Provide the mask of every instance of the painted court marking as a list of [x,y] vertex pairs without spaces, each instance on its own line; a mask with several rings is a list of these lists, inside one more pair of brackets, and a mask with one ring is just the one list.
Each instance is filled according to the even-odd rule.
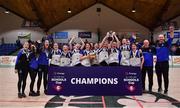
[[106,104],[105,101],[104,96],[102,96],[102,100],[103,108],[106,108]]
[[[51,103],[58,103],[63,104],[61,103],[72,104],[102,104],[102,102],[91,102],[87,101],[81,102],[66,102],[58,101],[60,102],[56,101],[58,102],[54,101],[49,101]],[[18,102],[16,103],[21,102],[26,102],[26,103],[30,102],[35,103],[33,102],[40,103],[46,103],[47,101],[26,101],[19,99],[21,100],[8,100],[10,101],[4,100],[0,100],[0,103],[6,103],[6,102],[8,103],[13,102],[15,103]]]
[[136,102],[140,108],[144,108],[142,104],[141,105],[141,101],[140,103],[135,96],[132,96],[132,97]]

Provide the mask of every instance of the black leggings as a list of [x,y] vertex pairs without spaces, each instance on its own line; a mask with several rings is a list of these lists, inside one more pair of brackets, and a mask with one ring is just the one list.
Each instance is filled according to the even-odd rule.
[[30,84],[30,92],[34,91],[33,90],[34,85],[36,76],[37,76],[37,70],[33,69],[31,69],[30,72],[31,83]]
[[[18,91],[19,93],[24,93],[26,85],[26,80],[28,75],[28,71],[30,70],[26,69],[19,69],[18,72],[18,82],[17,87],[18,85]],[[21,91],[22,88],[22,92]]]
[[45,92],[47,89],[48,75],[48,65],[39,65],[38,76],[37,87],[37,91],[40,91],[40,89],[42,78],[42,74],[43,76],[43,80],[44,88]]

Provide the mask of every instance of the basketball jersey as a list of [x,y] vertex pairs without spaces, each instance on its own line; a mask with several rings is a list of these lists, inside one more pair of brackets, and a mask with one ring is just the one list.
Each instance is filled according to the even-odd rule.
[[74,66],[80,63],[81,63],[80,58],[80,57],[82,54],[81,55],[81,50],[77,50],[75,49],[71,52],[72,54],[72,61],[71,66]]
[[51,62],[51,64],[56,65],[60,66],[58,65],[60,65],[60,61],[61,51],[59,50],[55,51],[54,49],[51,53],[52,57]]
[[[85,66],[91,66],[90,59],[86,58],[87,59],[83,59],[81,62],[82,65]],[[87,56],[87,55],[91,54],[91,51],[85,50],[83,52],[83,56]]]
[[129,66],[130,65],[129,61],[130,55],[130,46],[128,45],[122,45],[120,48],[121,53],[121,57],[120,64],[125,66]]
[[108,49],[102,48],[100,49],[99,50],[99,57],[98,55],[99,63],[100,63],[104,61],[108,64],[108,57],[109,57],[108,53]]
[[139,51],[139,50],[134,51],[136,52],[130,51],[130,65],[133,66],[141,66],[141,59],[142,55]]
[[110,53],[109,56],[109,63],[119,63],[119,50],[116,48],[111,48],[109,52]]
[[70,52],[66,53],[62,52],[61,54],[60,61],[60,66],[70,66],[71,60],[71,53]]

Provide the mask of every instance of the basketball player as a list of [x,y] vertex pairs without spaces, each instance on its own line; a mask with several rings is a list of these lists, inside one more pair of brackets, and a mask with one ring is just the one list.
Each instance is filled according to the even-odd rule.
[[43,47],[40,52],[38,60],[39,67],[38,71],[38,75],[37,88],[37,94],[40,95],[40,88],[41,84],[42,76],[43,75],[44,92],[46,95],[47,93],[47,84],[48,78],[47,80],[48,76],[47,77],[48,73],[48,69],[49,61],[51,50],[50,46],[49,45],[49,41],[47,40],[45,40]]
[[91,49],[91,44],[90,43],[86,43],[85,45],[85,49],[82,54],[84,56],[81,56],[80,61],[81,59],[81,64],[84,66],[91,66],[91,62],[89,62],[93,59],[95,59],[95,55],[94,55],[92,50]]
[[60,66],[64,66],[62,67],[67,66],[65,67],[70,66],[71,62],[71,53],[70,53],[68,45],[63,45],[62,52],[60,58]]
[[[109,66],[119,66],[120,51],[119,49],[120,43],[120,42],[116,35],[115,36],[115,32],[112,33],[113,39],[112,43],[111,41],[110,44],[111,48],[109,50]],[[115,42],[114,40],[115,38]]]
[[25,98],[26,96],[25,91],[24,93],[26,85],[26,81],[29,70],[29,66],[30,56],[29,57],[30,53],[29,48],[29,43],[27,42],[25,42],[22,49],[20,50],[17,56],[15,67],[15,73],[18,73],[18,85],[17,83],[18,91],[18,98]]
[[130,52],[130,45],[128,44],[126,39],[124,39],[126,38],[122,39],[122,45],[120,46],[121,56],[120,65],[127,66],[129,66],[130,65],[129,60],[130,56],[129,58]]
[[72,41],[76,38],[75,37],[74,35],[73,37],[70,41],[69,44],[72,56],[71,59],[72,57],[72,61],[71,66],[82,66],[80,59],[80,57],[83,55],[81,54],[85,44],[80,37],[80,40],[82,44],[82,45],[78,43],[75,44],[73,49],[72,45]]
[[54,43],[53,46],[53,47],[52,51],[50,55],[51,61],[50,65],[53,66],[59,66],[60,65],[60,61],[61,51],[59,48],[58,43]]
[[107,32],[106,36],[105,36],[100,44],[100,46],[98,54],[99,55],[98,60],[99,58],[99,64],[102,66],[108,66],[108,59],[109,57],[108,50],[110,47],[108,39],[110,36],[112,38],[109,32]]
[[30,69],[30,76],[31,80],[30,85],[30,89],[29,96],[38,96],[38,94],[33,90],[35,81],[37,75],[38,69],[38,55],[36,46],[33,44],[30,46],[31,53],[30,54],[30,61],[29,65]]
[[137,49],[137,45],[134,43],[131,44],[130,58],[130,66],[136,66],[141,68],[141,70],[144,62],[144,58],[142,54],[142,51]]

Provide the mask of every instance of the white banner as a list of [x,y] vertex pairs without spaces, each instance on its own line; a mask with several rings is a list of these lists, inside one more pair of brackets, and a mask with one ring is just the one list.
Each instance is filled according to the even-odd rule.
[[180,66],[180,56],[173,56],[172,59],[172,65],[175,66]]
[[14,66],[16,61],[16,56],[0,56],[0,66]]

